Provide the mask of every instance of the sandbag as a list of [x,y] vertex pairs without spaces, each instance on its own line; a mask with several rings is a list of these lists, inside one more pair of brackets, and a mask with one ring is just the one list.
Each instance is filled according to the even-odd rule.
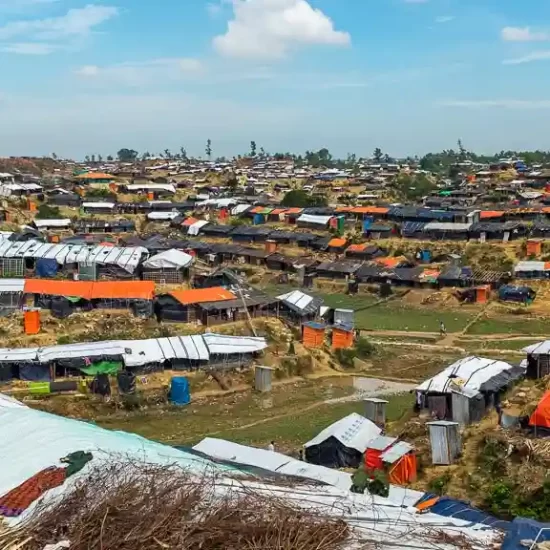
[[77,380],[68,380],[66,381],[62,381],[50,382],[50,392],[54,393],[68,391],[77,391]]

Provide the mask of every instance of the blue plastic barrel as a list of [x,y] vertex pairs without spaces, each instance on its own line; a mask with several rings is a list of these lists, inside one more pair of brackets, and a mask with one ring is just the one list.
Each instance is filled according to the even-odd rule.
[[186,405],[190,403],[190,391],[188,379],[185,377],[173,377],[171,380],[171,384],[169,398],[172,403],[176,405]]
[[428,263],[431,262],[432,256],[432,254],[430,250],[427,250],[425,249],[421,251],[421,258],[422,262]]

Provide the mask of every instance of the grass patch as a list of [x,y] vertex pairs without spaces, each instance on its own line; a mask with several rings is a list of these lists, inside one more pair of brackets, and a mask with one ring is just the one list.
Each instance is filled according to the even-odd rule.
[[511,317],[501,316],[498,318],[482,318],[468,328],[467,334],[482,335],[498,334],[541,335],[547,335],[550,331],[550,318],[540,317],[517,316]]
[[[276,419],[245,429],[228,430],[216,436],[244,444],[258,446],[267,446],[271,440],[275,441],[278,447],[290,450],[298,450],[303,444],[311,439],[323,429],[340,419],[354,412],[360,414],[364,413],[362,401],[343,403],[325,404],[308,411],[295,413],[283,418]],[[387,422],[394,422],[400,420],[408,411],[412,410],[414,399],[410,393],[382,397],[389,401],[387,408]]]
[[311,405],[329,399],[343,397],[353,394],[352,377],[317,380],[314,384],[308,382],[275,386],[271,394],[245,393],[194,402],[183,408],[162,406],[132,413],[119,413],[95,419],[102,427],[136,433],[150,439],[173,444],[182,444],[198,441],[210,433],[224,431],[230,431],[239,427],[273,417],[288,414],[297,414]]
[[488,349],[520,352],[525,347],[541,341],[540,337],[539,339],[527,340],[457,340],[455,344],[468,350],[483,350]]
[[440,326],[440,321],[443,321],[448,332],[458,332],[464,329],[472,317],[471,313],[407,306],[394,301],[374,306],[363,311],[356,312],[356,326],[361,329],[368,330],[391,330],[425,332],[439,332]]

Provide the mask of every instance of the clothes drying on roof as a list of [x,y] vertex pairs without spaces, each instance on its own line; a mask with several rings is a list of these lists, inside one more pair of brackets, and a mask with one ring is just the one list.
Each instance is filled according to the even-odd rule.
[[[20,515],[34,502],[49,490],[62,485],[66,479],[66,468],[50,467],[39,472],[0,498],[0,515],[7,517],[16,517]],[[14,456],[14,461],[18,458]]]

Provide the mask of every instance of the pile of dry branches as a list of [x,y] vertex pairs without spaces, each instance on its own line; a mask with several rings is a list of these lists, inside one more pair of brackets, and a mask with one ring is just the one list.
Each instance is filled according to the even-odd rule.
[[114,463],[94,470],[56,503],[37,511],[31,520],[9,536],[0,536],[0,549],[18,547],[27,550],[42,550],[45,545],[68,539],[71,550],[134,550],[142,548],[173,549],[244,550],[248,549],[291,550],[337,550],[349,538],[349,528],[343,520],[325,518],[305,510],[295,508],[268,494],[244,488],[240,481],[234,481],[239,490],[227,490],[227,481],[223,482],[215,477],[194,478],[179,468],[129,463]]

